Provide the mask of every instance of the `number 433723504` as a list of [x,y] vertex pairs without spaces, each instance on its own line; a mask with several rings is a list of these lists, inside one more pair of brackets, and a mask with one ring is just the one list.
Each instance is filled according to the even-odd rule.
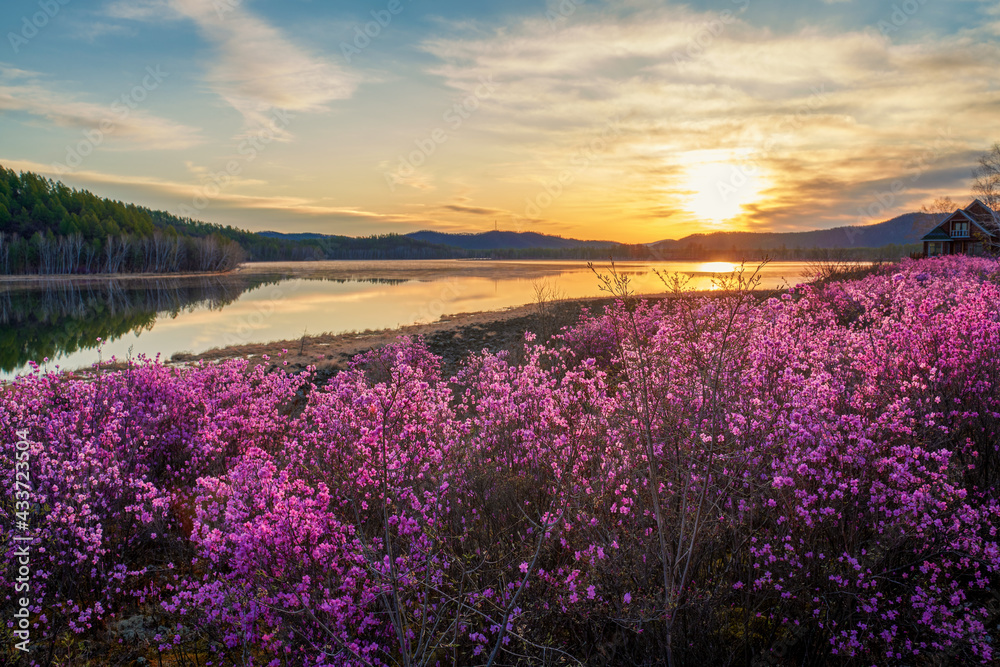
[[27,530],[28,512],[30,508],[31,493],[32,489],[30,475],[30,443],[27,439],[28,435],[28,430],[18,430],[16,433],[18,440],[15,446],[16,450],[15,477],[15,513],[18,529]]

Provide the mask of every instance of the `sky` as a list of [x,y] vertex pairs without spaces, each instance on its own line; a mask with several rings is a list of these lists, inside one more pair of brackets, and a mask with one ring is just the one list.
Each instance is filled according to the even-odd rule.
[[993,0],[708,0],[683,4],[642,0],[463,1],[451,0],[103,0],[7,0],[0,9],[0,166],[33,171],[108,197],[245,229],[361,235],[418,231],[480,232],[494,228],[640,243],[718,230],[791,231],[880,222],[947,195],[965,205],[976,157],[1000,139],[1000,2]]

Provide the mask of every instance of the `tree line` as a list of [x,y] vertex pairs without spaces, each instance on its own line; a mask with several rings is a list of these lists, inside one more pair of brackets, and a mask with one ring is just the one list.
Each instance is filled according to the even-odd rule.
[[158,231],[147,237],[128,235],[112,236],[88,241],[83,234],[78,233],[68,236],[56,236],[49,230],[44,234],[37,232],[27,239],[15,234],[0,233],[0,274],[37,274],[44,275],[67,274],[215,272],[229,271],[244,261],[246,254],[236,242],[216,236],[197,238],[165,234]]
[[85,190],[77,190],[30,172],[19,173],[0,167],[0,274],[45,274],[216,272],[230,270],[246,259],[248,255],[239,242],[240,230],[184,220],[166,213],[99,197]]

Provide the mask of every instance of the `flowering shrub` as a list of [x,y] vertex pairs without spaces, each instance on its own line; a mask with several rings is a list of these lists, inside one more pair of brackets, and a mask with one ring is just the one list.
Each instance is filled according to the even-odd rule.
[[[158,606],[176,564],[189,561],[190,495],[194,479],[214,469],[226,469],[237,452],[279,431],[288,418],[278,413],[303,379],[248,369],[245,362],[179,371],[142,358],[132,367],[84,381],[57,374],[21,376],[0,395],[0,437],[3,443],[2,477],[9,516],[14,517],[16,432],[26,431],[30,442],[31,522],[35,537],[31,545],[31,581],[36,645],[77,637],[108,641],[113,624],[151,605]],[[2,573],[7,609],[13,609],[14,591],[13,573]],[[3,545],[10,561],[17,546],[9,530],[3,534]]]
[[[754,277],[733,276],[717,295],[674,294],[653,305],[637,301],[612,276],[604,283],[620,298],[603,313],[587,316],[544,346],[528,337],[521,362],[502,354],[475,353],[452,379],[418,339],[362,355],[324,386],[310,386],[311,375],[269,371],[238,361],[175,370],[147,360],[85,380],[57,374],[24,376],[0,393],[4,501],[13,513],[16,432],[27,429],[31,445],[33,664],[169,659],[174,664],[285,665],[498,664],[516,661],[617,664],[895,664],[992,663],[998,627],[1000,492],[1000,270],[990,260],[949,257],[903,262],[856,279],[797,287],[769,298],[752,292]],[[16,608],[12,574],[3,573],[5,618]],[[1,540],[10,560],[16,546],[8,529]]]

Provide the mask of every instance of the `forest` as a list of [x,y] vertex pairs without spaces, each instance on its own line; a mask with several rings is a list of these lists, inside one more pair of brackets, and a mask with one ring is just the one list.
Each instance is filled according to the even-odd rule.
[[55,274],[217,272],[230,270],[246,259],[246,253],[232,234],[220,226],[181,220],[167,214],[99,197],[87,191],[72,189],[63,184],[29,172],[19,173],[0,167],[0,274]]

